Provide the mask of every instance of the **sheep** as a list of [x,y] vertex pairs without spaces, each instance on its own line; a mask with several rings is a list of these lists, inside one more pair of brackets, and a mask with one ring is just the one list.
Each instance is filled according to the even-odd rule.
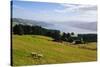
[[32,52],[31,55],[33,58],[37,57],[37,53],[36,52]]
[[39,59],[43,57],[43,54],[39,54],[37,55],[38,59]]
[[41,54],[35,53],[37,52],[32,52],[31,55],[34,59],[39,59],[43,57],[43,55]]

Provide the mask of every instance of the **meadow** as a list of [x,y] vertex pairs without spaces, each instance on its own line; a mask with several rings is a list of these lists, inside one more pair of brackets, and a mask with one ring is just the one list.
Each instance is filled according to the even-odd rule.
[[[96,61],[97,59],[97,50],[96,52],[97,47],[95,46],[97,46],[95,42],[91,43],[82,44],[76,45],[71,45],[71,43],[65,42],[59,43],[61,42],[56,42],[52,41],[53,39],[49,37],[37,35],[12,35],[12,60],[13,64],[12,64],[13,66],[26,65],[32,65],[47,64],[51,64],[66,63],[85,62]],[[44,55],[43,56],[42,58],[38,60],[39,59],[33,59],[31,55],[30,56],[31,52],[36,52]]]

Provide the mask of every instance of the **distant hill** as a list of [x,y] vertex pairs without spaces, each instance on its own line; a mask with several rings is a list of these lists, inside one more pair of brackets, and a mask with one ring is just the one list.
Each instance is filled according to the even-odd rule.
[[48,27],[54,25],[52,24],[40,21],[32,20],[19,18],[12,18],[12,22],[13,26],[17,24],[30,25],[37,26]]
[[61,31],[68,32],[72,32],[83,33],[87,33],[85,32],[90,33],[96,33],[97,31],[97,21],[91,22],[86,21],[88,22],[85,21],[67,21],[65,22],[58,22],[60,23],[55,22],[57,23],[53,25],[55,26],[50,27],[56,29],[57,29]]
[[77,23],[72,26],[74,26],[78,28],[90,30],[96,31],[97,29],[97,23],[95,22],[92,22],[88,23]]
[[76,21],[73,21],[61,22],[52,21],[54,22],[47,21],[49,22],[43,21],[33,20],[18,18],[12,18],[12,24],[13,26],[17,24],[29,25],[36,26],[40,26],[44,28],[53,29],[55,29],[66,32],[73,32],[71,31],[80,33],[83,32],[81,33],[86,32],[96,32],[97,30],[97,22],[96,21],[92,22]]

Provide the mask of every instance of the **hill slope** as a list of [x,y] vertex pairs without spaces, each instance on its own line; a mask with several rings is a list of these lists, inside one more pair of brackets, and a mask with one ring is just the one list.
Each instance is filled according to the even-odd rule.
[[[77,62],[81,62],[92,61],[96,61],[96,51],[95,51],[84,49],[79,48],[70,46],[68,44],[70,43],[63,44],[65,43],[61,43],[50,41],[53,39],[48,37],[43,36],[33,35],[21,35],[23,36],[16,35],[11,36],[13,37],[12,46],[13,46],[12,51],[13,49],[12,53],[13,61],[13,65],[25,65],[40,64],[49,64],[62,63]],[[30,56],[31,52],[35,52],[43,54],[45,56],[40,60],[35,60]]]

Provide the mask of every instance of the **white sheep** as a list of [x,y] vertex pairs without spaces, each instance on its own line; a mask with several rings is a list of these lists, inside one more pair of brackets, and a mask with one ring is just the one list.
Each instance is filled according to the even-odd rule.
[[31,56],[35,59],[39,59],[43,57],[43,55],[41,54],[39,54],[35,52],[31,52]]
[[33,58],[37,57],[37,53],[36,52],[32,52],[31,55]]
[[37,55],[38,59],[39,59],[43,57],[43,54],[39,54]]

